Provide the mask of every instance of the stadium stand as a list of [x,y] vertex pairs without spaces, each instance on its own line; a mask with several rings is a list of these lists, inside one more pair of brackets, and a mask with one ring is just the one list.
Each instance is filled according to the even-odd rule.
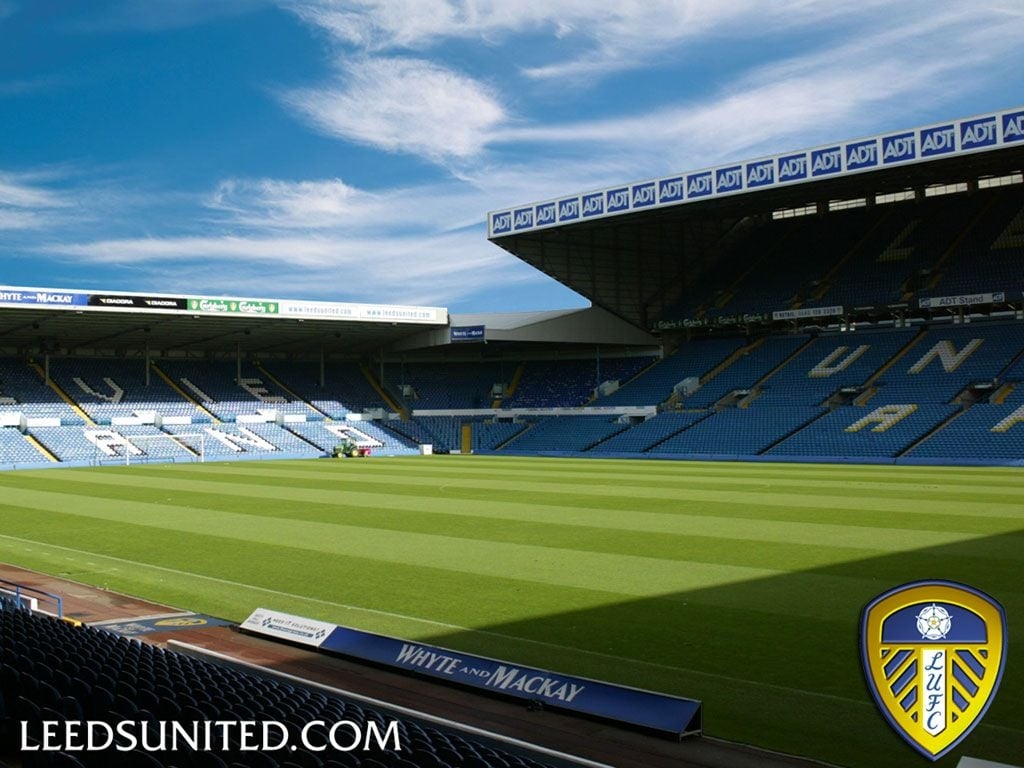
[[502,387],[509,382],[514,374],[516,366],[494,362],[479,362],[407,363],[394,363],[384,366],[384,374],[389,392],[410,410],[474,409],[490,407],[493,401],[492,392],[496,384]]
[[49,462],[48,458],[29,442],[24,435],[17,428],[1,428],[0,433],[0,463],[13,465],[30,464],[45,464]]
[[799,354],[759,386],[756,397],[750,401],[752,408],[801,405],[824,405],[828,398],[846,388],[859,389],[883,365],[907,345],[914,335],[913,331],[899,330],[861,333],[833,334],[820,336],[801,350]]
[[809,458],[816,457],[837,459],[852,458],[895,458],[959,410],[956,405],[928,404],[899,404],[883,405],[873,409],[855,406],[840,407],[768,450],[768,455]]
[[[542,768],[546,765],[525,754],[496,748],[462,734],[405,716],[399,717],[336,695],[199,659],[88,626],[78,626],[16,608],[11,600],[0,600],[0,713],[7,732],[14,732],[13,721],[26,721],[29,744],[41,744],[41,721],[95,720],[113,724],[123,721],[189,723],[207,721],[274,721],[287,727],[293,748],[272,752],[248,752],[239,741],[225,752],[199,752],[186,747],[177,751],[128,752],[22,753],[23,768],[158,766],[241,766],[245,768],[276,768],[280,766],[314,766],[322,768]],[[383,735],[392,721],[402,750],[378,749],[371,753],[331,750],[323,729],[314,733],[325,751],[311,751],[300,737],[301,728],[316,720],[331,723],[347,720],[364,730],[372,720]]]
[[187,401],[154,372],[147,385],[145,378],[145,363],[141,360],[130,361],[111,359],[61,358],[50,361],[50,374],[55,383],[98,424],[110,424],[115,417],[130,417],[138,411],[151,411],[166,416],[188,417],[194,420],[208,418],[194,404]]
[[606,406],[641,405],[657,404],[670,399],[675,386],[690,377],[701,377],[713,369],[745,344],[741,337],[700,340],[682,344],[674,353],[650,367],[609,395],[599,398],[593,405]]
[[606,453],[639,453],[657,450],[660,444],[699,421],[713,415],[709,412],[697,411],[693,412],[666,412],[660,413],[640,423],[593,446],[590,450],[593,454]]
[[680,399],[683,408],[705,408],[714,405],[725,396],[738,391],[751,391],[757,383],[809,341],[809,337],[803,335],[772,337],[766,338],[744,350],[742,354],[705,383],[696,392]]
[[321,368],[319,363],[296,361],[283,364],[273,360],[261,364],[260,369],[273,378],[287,383],[288,387],[305,401],[332,419],[342,419],[350,412],[358,413],[373,409],[388,408],[387,404],[371,383],[366,372],[357,362],[330,361],[324,365],[323,387],[320,383]]
[[987,190],[978,192],[977,196],[985,202],[982,210],[965,236],[951,246],[946,254],[936,265],[916,293],[919,298],[942,296],[952,296],[1004,290],[1009,286],[1014,286],[1019,278],[1022,259],[1024,255],[1024,191],[1012,188],[995,191]]
[[597,387],[605,381],[627,382],[654,361],[648,357],[625,357],[627,358],[550,360],[529,361],[525,364],[522,376],[515,390],[503,403],[503,408],[537,408],[581,406],[591,400]]
[[581,452],[602,441],[629,428],[629,424],[620,423],[605,416],[555,416],[540,418],[535,424],[504,446],[503,450],[511,451],[548,452]]
[[472,447],[474,451],[489,451],[496,450],[513,439],[529,426],[526,422],[519,421],[485,421],[475,421],[472,425]]
[[304,401],[295,399],[287,392],[276,385],[263,371],[248,363],[241,366],[241,374],[236,363],[225,361],[201,361],[163,360],[158,365],[182,390],[221,420],[234,421],[240,416],[272,411],[287,414],[312,416],[318,413],[312,406]]
[[912,458],[942,458],[957,456],[977,461],[1019,459],[1024,457],[1024,402],[998,405],[985,403],[973,405],[919,444],[911,448],[905,455]]
[[795,431],[826,413],[826,409],[807,406],[791,406],[765,409],[749,409],[731,408],[722,410],[696,423],[658,444],[655,449],[657,453],[712,454],[725,455],[757,455]]

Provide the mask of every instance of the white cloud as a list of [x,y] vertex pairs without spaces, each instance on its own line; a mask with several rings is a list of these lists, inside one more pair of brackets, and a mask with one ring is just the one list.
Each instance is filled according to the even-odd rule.
[[205,292],[242,293],[247,285],[251,295],[306,296],[351,300],[446,304],[492,286],[545,279],[506,258],[498,249],[486,245],[478,232],[434,236],[384,239],[358,239],[340,236],[281,237],[272,235],[145,238],[130,238],[45,246],[45,251],[97,266],[132,266],[134,270],[164,275],[161,285],[194,291],[199,283]]
[[340,63],[341,71],[333,83],[322,87],[293,90],[282,95],[283,100],[324,133],[393,152],[410,152],[436,160],[466,158],[478,154],[486,143],[489,132],[506,119],[504,109],[484,85],[451,69],[422,60],[399,58],[361,58]]
[[646,113],[558,124],[532,124],[493,131],[494,144],[531,144],[556,154],[559,146],[587,147],[592,155],[618,154],[639,173],[657,174],[785,150],[900,125],[899,120],[917,120],[907,112],[918,104],[931,108],[956,100],[987,79],[994,65],[1017,49],[1024,27],[1024,14],[1007,15],[997,10],[982,19],[955,11],[927,17],[915,23],[896,23],[870,35],[857,36],[826,51],[809,53],[755,67],[721,92],[700,101],[661,106]]

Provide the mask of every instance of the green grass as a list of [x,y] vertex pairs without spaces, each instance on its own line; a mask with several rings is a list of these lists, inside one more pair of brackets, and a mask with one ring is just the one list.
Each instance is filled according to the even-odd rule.
[[561,671],[703,699],[707,734],[848,765],[876,768],[927,764],[889,730],[867,693],[859,667],[857,628],[861,609],[873,596],[906,581],[933,577],[965,582],[999,598],[1008,612],[1010,654],[1000,692],[982,723],[942,765],[955,765],[960,754],[1016,763],[1024,753],[1024,653],[1017,635],[1024,623],[1024,472],[1008,469],[657,462],[479,457],[420,457],[404,459],[163,465],[0,473],[0,559],[188,609],[241,621],[257,605]]

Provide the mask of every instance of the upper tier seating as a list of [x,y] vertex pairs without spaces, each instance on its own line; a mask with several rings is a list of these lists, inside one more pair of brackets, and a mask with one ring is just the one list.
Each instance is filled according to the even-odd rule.
[[700,340],[682,344],[673,354],[656,363],[608,396],[599,398],[592,404],[597,406],[654,405],[669,400],[675,386],[689,377],[700,377],[722,362],[745,344],[741,338],[732,338]]
[[514,375],[516,366],[504,363],[482,361],[478,362],[412,363],[389,363],[384,366],[384,375],[390,392],[410,410],[478,409],[491,407],[493,400],[491,393],[495,384],[507,385]]
[[761,379],[809,340],[806,336],[769,337],[760,344],[730,364],[691,395],[682,398],[681,403],[684,408],[704,408],[713,405],[723,397],[736,390],[749,390]]
[[598,359],[531,361],[525,364],[523,374],[513,394],[503,402],[503,408],[526,408],[573,407],[582,405],[591,399],[596,388],[603,382],[617,380],[625,383],[653,361],[648,357]]

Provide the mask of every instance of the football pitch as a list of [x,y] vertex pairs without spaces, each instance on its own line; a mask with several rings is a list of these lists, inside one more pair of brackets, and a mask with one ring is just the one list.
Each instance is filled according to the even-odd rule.
[[585,460],[472,456],[145,465],[0,473],[0,560],[188,609],[238,621],[260,606],[530,665],[702,699],[706,734],[851,766],[877,767],[927,765],[885,724],[866,688],[860,668],[857,631],[861,610],[871,599],[894,586],[923,578],[964,582],[998,599],[1007,611],[1009,655],[1001,688],[981,725],[941,765],[955,765],[959,754],[1018,764],[1024,754],[1024,550],[1024,471],[1014,469]]

